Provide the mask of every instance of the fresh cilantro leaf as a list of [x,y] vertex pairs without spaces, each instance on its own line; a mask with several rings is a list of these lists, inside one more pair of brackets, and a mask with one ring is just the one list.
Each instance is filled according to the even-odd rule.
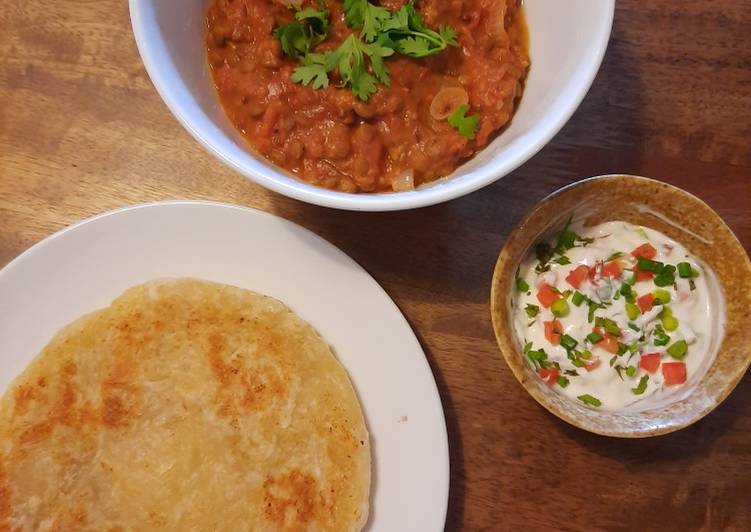
[[391,17],[391,13],[386,8],[372,4],[366,0],[344,0],[344,10],[346,23],[353,29],[361,29],[361,37],[367,42],[373,42],[377,37],[383,23]]
[[439,26],[439,33],[445,42],[450,46],[454,47],[458,47],[459,45],[457,33],[455,29],[449,26]]
[[479,126],[479,118],[477,115],[465,116],[470,106],[465,104],[457,109],[455,112],[448,117],[448,123],[456,129],[461,135],[470,140],[475,138],[477,130]]
[[298,58],[302,57],[309,52],[312,42],[310,37],[304,25],[298,22],[293,22],[282,25],[275,29],[273,34],[280,42],[283,52],[287,55]]
[[320,9],[308,8],[300,9],[295,12],[295,19],[299,22],[307,22],[311,35],[317,43],[325,39],[330,29],[330,12],[323,1],[319,0],[318,5]]
[[297,67],[293,72],[291,78],[292,82],[300,83],[304,85],[311,85],[314,90],[328,87],[329,83],[328,72],[325,65],[326,56],[323,54],[318,54],[308,53],[303,60],[303,66]]

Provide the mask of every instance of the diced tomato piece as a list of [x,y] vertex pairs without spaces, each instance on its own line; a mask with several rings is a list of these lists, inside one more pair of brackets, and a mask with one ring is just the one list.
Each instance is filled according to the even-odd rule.
[[662,372],[665,380],[664,382],[666,386],[676,385],[685,383],[687,375],[685,362],[667,362],[662,365]]
[[660,365],[661,360],[660,353],[654,352],[656,353],[646,353],[642,355],[639,363],[640,367],[649,373],[655,373],[658,369]]
[[559,345],[563,334],[563,329],[562,325],[559,320],[555,320],[551,321],[544,321],[544,333],[547,340],[553,345]]
[[619,346],[618,341],[609,335],[605,335],[602,340],[595,344],[596,346],[606,350],[611,353],[615,354],[619,351]]
[[555,385],[559,376],[559,370],[556,368],[539,368],[538,371],[538,375],[551,387]]
[[571,271],[565,279],[573,288],[578,289],[583,281],[585,280],[589,273],[590,269],[585,265],[580,265]]
[[593,361],[585,363],[584,367],[586,371],[590,372],[597,368],[600,364],[600,360],[598,359],[593,360]]
[[623,266],[621,262],[617,260],[613,260],[604,264],[602,267],[601,277],[620,278],[623,273]]
[[631,254],[636,258],[654,259],[656,257],[657,251],[650,243],[645,243],[632,250]]
[[639,269],[637,265],[634,269],[634,273],[636,274],[636,282],[647,281],[653,279],[654,273],[650,271]]
[[642,313],[646,313],[652,309],[654,300],[654,297],[652,293],[648,293],[638,298],[637,299],[637,304],[640,309]]
[[538,301],[546,308],[549,308],[552,304],[554,302],[560,298],[560,296],[553,289],[550,285],[545,284],[538,290],[537,297]]

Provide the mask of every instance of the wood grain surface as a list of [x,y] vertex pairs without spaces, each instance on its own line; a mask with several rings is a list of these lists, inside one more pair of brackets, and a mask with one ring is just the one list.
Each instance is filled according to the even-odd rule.
[[294,221],[332,241],[366,268],[392,296],[414,328],[424,348],[440,388],[450,436],[452,480],[447,530],[749,530],[751,523],[751,378],[747,375],[726,402],[703,421],[678,433],[648,440],[623,441],[599,437],[568,426],[543,410],[517,383],[496,348],[488,308],[491,273],[498,251],[523,214],[538,200],[559,187],[586,176],[613,172],[634,173],[663,179],[699,195],[722,215],[748,251],[751,243],[751,0],[618,0],[614,30],[604,64],[586,100],[562,132],[532,160],[499,182],[459,200],[415,211],[384,214],[342,213],[293,201],[260,188],[218,162],[189,137],[167,110],[147,78],[133,41],[126,2],[113,0],[3,0],[0,10],[0,266],[39,240],[76,220],[117,207],[160,199],[205,198],[261,208]]

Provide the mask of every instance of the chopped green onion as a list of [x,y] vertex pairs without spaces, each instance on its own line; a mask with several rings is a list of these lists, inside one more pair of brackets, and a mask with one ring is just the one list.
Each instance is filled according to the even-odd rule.
[[639,227],[638,226],[635,230],[635,232],[644,238],[648,240],[649,240],[649,238],[646,232],[643,228]]
[[638,342],[634,342],[629,345],[628,346],[628,350],[631,354],[635,354],[639,349],[639,345]]
[[638,257],[638,266],[640,270],[645,271],[650,271],[656,273],[662,272],[664,266],[662,262],[655,261],[641,257]]
[[640,330],[640,329],[635,323],[631,322],[628,323],[629,328],[635,331],[635,332],[639,332]]
[[653,292],[653,299],[654,297],[653,303],[656,305],[664,305],[668,304],[671,300],[671,294],[666,290],[662,289],[658,289]]
[[642,376],[636,388],[632,388],[632,392],[636,395],[640,395],[644,393],[646,391],[647,385],[649,379],[648,375],[643,375],[645,376]]
[[584,394],[577,397],[579,400],[586,404],[596,407],[600,407],[602,403],[599,399],[588,394]]
[[[609,366],[612,367],[615,363],[617,359],[617,355],[611,358],[609,362]],[[620,375],[620,366],[617,366],[615,370],[619,372],[619,377]]]
[[570,362],[576,367],[578,367],[580,368],[585,366],[585,363],[582,361],[578,359],[575,359]]
[[560,256],[552,261],[560,265],[567,265],[571,263],[570,259],[564,255]]
[[604,308],[604,305],[595,302],[589,299],[588,304],[588,323],[592,323],[593,322],[595,317],[595,313],[597,309]]
[[658,317],[661,321],[662,325],[666,331],[670,332],[675,331],[678,327],[679,323],[677,319],[673,316],[672,311],[669,307],[665,307],[658,315]]
[[634,366],[628,366],[625,371],[626,371],[626,373],[629,377],[633,377],[636,373],[636,367]]
[[626,280],[626,283],[631,286],[633,286],[637,281],[637,275],[635,271],[630,278]]
[[686,340],[679,340],[668,347],[667,351],[670,356],[676,359],[682,359],[686,354],[688,346]]
[[527,354],[528,358],[532,361],[533,365],[539,365],[540,367],[544,367],[544,364],[547,359],[547,353],[542,349],[535,351],[529,351]]
[[557,381],[556,379],[557,384],[563,388],[566,388],[569,384],[569,379],[563,376],[558,376]]
[[560,341],[560,345],[564,347],[565,349],[569,350],[573,349],[577,346],[578,342],[574,338],[567,334],[564,334]]
[[565,374],[571,376],[579,376],[578,371],[568,369],[564,371]]
[[607,318],[597,317],[595,321],[596,326],[604,328],[606,332],[611,334],[616,337],[619,337],[621,334],[621,330],[618,326],[616,322],[612,320]]
[[533,342],[530,341],[526,343],[523,348],[523,351],[525,354],[529,352],[531,349],[533,345]]
[[578,291],[574,291],[573,295],[571,300],[572,304],[578,307],[586,300],[586,298],[583,294]]
[[628,349],[628,346],[625,344],[619,342],[618,344],[618,348],[617,355],[620,356],[626,353]]
[[595,332],[592,332],[586,336],[586,338],[591,344],[595,344],[599,342],[603,339],[603,336]]
[[682,278],[690,278],[698,276],[698,272],[692,268],[691,264],[687,262],[680,262],[677,266],[678,275]]
[[691,291],[693,291],[696,289],[696,285],[693,279],[689,279],[689,286]]
[[641,313],[640,309],[636,304],[632,303],[626,303],[625,308],[627,315],[630,320],[635,320]]
[[663,287],[673,285],[675,282],[675,273],[676,269],[675,266],[669,265],[665,265],[659,274],[658,273],[654,279],[655,286]]
[[589,350],[584,350],[586,351],[581,352],[580,357],[585,360],[589,360],[591,358],[592,354]]
[[527,304],[525,308],[525,311],[527,315],[530,319],[536,317],[539,312],[539,307],[536,305],[531,304]]
[[521,292],[528,292],[530,289],[530,287],[526,281],[522,278],[517,278],[516,281],[516,285],[517,289]]
[[568,303],[565,299],[559,299],[552,303],[550,308],[555,317],[564,317],[568,315],[570,310]]

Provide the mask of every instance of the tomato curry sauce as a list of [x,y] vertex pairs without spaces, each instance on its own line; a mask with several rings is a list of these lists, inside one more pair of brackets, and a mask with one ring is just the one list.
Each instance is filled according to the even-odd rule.
[[[345,21],[342,0],[301,1],[293,4],[279,0],[216,0],[207,14],[207,51],[212,74],[224,112],[256,151],[307,182],[330,189],[348,192],[405,191],[448,174],[488,144],[495,134],[509,122],[521,93],[529,63],[525,22],[519,0],[421,0],[414,6],[428,28],[448,25],[456,31],[458,46],[449,47],[439,54],[419,59],[396,54],[384,60],[390,73],[390,86],[381,85],[365,102],[335,81],[318,90],[291,80],[299,60],[284,54],[274,29],[295,19],[292,8],[325,6],[330,14],[330,28],[327,39],[315,46],[315,53],[333,49],[354,32]],[[449,123],[447,117],[461,105],[469,105],[469,114],[478,117],[474,134],[467,136]],[[379,5],[393,13],[408,3],[404,0],[381,0]]]

